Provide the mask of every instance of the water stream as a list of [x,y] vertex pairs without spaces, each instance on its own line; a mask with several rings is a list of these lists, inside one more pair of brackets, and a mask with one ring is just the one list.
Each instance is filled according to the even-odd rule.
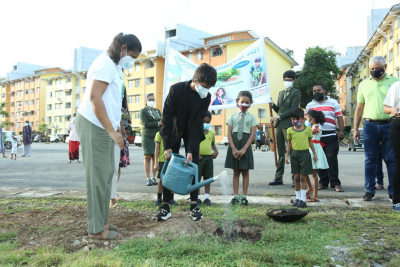
[[222,236],[225,239],[232,241],[233,240],[231,239],[236,240],[235,235],[235,228],[234,223],[236,219],[238,216],[235,211],[235,207],[239,205],[232,206],[230,202],[231,202],[232,193],[232,188],[233,187],[228,184],[228,177],[226,174],[224,178],[223,175],[219,176],[222,176],[220,179],[221,189],[223,196],[223,200],[222,209],[223,213],[222,217],[221,228],[223,233]]

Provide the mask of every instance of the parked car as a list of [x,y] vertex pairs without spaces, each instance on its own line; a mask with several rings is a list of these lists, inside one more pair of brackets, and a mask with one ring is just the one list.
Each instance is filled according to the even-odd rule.
[[56,134],[54,134],[50,136],[50,142],[57,142],[55,143],[61,142],[64,140]]
[[12,145],[12,140],[13,142],[12,136],[16,136],[18,145],[21,145],[22,143],[22,136],[19,135],[19,136],[13,131],[3,131],[5,138],[3,141],[5,145],[6,149],[11,149]]
[[227,136],[224,136],[222,142],[225,146],[228,146],[229,145],[229,141]]
[[136,146],[141,147],[142,146],[141,142],[142,138],[140,135],[138,135],[135,137],[134,144]]
[[358,149],[364,149],[364,143],[363,132],[363,128],[359,128],[360,135],[360,139],[358,143],[354,142],[353,136],[354,132],[354,129],[351,130],[349,134],[348,141],[348,150],[351,151],[351,150],[356,151]]
[[49,138],[48,136],[40,135],[36,135],[34,138],[33,142],[40,142],[38,143],[45,142],[49,142]]

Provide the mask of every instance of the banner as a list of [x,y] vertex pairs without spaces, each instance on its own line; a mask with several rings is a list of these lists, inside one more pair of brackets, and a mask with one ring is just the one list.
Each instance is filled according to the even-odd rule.
[[[269,103],[271,97],[268,76],[264,38],[260,38],[240,53],[233,59],[227,63],[216,67],[217,73],[217,82],[215,86],[210,88],[211,100],[209,110],[216,110],[236,107],[236,99],[240,91],[249,91],[253,97],[253,105]],[[192,79],[194,73],[198,66],[187,58],[171,47],[167,46],[166,53],[163,98],[163,104],[171,86],[176,83]]]

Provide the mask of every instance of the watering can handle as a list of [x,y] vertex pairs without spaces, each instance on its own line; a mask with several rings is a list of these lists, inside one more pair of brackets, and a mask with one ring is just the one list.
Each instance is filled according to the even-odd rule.
[[164,164],[160,174],[161,180],[163,180],[163,178],[165,175],[165,173],[166,171],[170,160],[166,160]]

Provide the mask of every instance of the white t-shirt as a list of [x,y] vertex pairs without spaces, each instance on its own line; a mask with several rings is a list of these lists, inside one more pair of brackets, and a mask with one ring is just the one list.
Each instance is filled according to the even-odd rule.
[[90,96],[92,88],[92,84],[94,80],[104,81],[104,82],[108,83],[108,87],[102,97],[109,118],[115,130],[117,130],[121,120],[121,111],[123,95],[122,94],[122,86],[123,82],[122,77],[122,71],[121,67],[115,64],[111,59],[107,53],[104,53],[95,59],[88,71],[87,76],[86,88],[87,88],[82,101],[78,109],[78,112],[89,121],[99,127],[105,129],[95,115],[92,105],[90,101]]
[[[397,81],[391,85],[388,91],[385,99],[383,103],[385,105],[391,107],[396,107],[400,112],[400,81]],[[400,117],[400,116],[396,116],[399,117]]]
[[69,136],[69,140],[72,141],[79,141],[79,138],[77,132],[76,133],[75,123],[71,122],[69,122],[68,129],[70,131]]
[[12,143],[12,149],[11,153],[13,154],[17,154],[18,148],[18,144],[16,140],[13,140]]

